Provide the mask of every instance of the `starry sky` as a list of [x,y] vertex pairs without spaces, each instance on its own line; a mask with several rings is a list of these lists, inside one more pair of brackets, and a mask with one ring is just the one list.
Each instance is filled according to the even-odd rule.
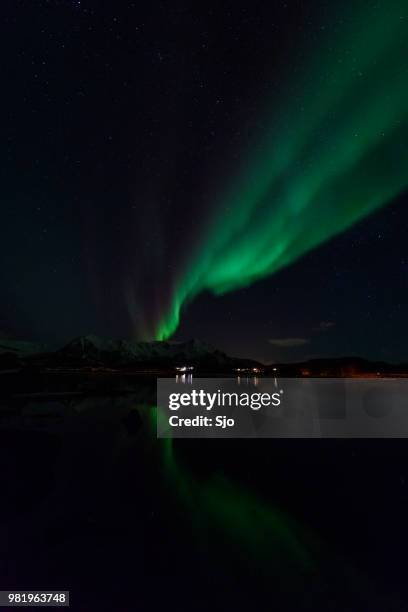
[[[408,69],[404,47],[408,25],[408,6],[402,2],[369,1],[352,3],[328,2],[119,2],[3,0],[0,12],[3,25],[1,75],[2,190],[0,335],[45,342],[55,347],[81,334],[146,339],[170,335],[178,341],[196,336],[230,353],[270,362],[350,354],[393,361],[408,360],[406,314],[407,298],[407,143]],[[280,240],[279,258],[270,253]]]

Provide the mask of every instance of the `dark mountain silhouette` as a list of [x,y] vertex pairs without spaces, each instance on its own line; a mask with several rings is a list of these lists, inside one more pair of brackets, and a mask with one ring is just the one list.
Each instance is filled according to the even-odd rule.
[[370,375],[408,375],[408,364],[401,363],[397,364],[377,360],[373,361],[355,356],[346,356],[335,358],[317,358],[302,362],[285,364],[278,364],[265,366],[264,375],[274,375],[277,370],[279,376],[296,377],[300,376],[323,377],[348,377]]
[[[225,353],[201,341],[194,339],[184,342],[140,342],[102,338],[94,335],[89,335],[76,338],[60,349],[53,352],[35,351],[34,346],[27,343],[17,343],[12,351],[9,346],[0,349],[0,363],[3,362],[3,367],[34,366],[41,367],[70,368],[98,367],[114,368],[172,368],[180,366],[191,366],[202,369],[228,371],[236,367],[256,367],[261,365],[257,361],[230,357]],[[19,344],[28,346],[17,349]]]
[[254,360],[232,357],[204,342],[194,339],[184,342],[161,341],[139,342],[128,340],[117,340],[91,335],[76,338],[58,350],[46,351],[45,346],[28,342],[5,340],[0,340],[0,370],[33,370],[40,371],[75,369],[135,370],[139,371],[156,370],[173,370],[178,367],[191,366],[198,372],[224,373],[230,375],[239,367],[248,374],[252,368],[258,368],[267,376],[325,376],[388,375],[396,374],[404,376],[408,374],[408,364],[392,364],[381,361],[372,361],[354,356],[327,359],[321,358],[297,363],[264,365]]

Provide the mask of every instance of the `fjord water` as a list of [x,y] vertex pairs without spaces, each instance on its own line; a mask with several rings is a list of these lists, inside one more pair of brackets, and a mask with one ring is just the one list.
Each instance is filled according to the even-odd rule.
[[0,508],[1,574],[2,589],[71,590],[71,610],[105,610],[120,611],[160,609],[181,610],[216,608],[298,610],[403,610],[407,597],[404,560],[408,541],[407,509],[408,446],[404,440],[157,440],[155,422],[155,378],[139,378],[132,393],[110,396],[65,395],[58,398],[8,397],[0,405],[1,504]]

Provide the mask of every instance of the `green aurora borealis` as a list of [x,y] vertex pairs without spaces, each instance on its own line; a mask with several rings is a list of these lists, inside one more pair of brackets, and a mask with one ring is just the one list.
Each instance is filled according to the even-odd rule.
[[[266,502],[253,492],[229,479],[219,470],[202,482],[198,481],[190,467],[178,460],[175,451],[173,438],[158,439],[164,474],[180,502],[189,509],[188,515],[191,519],[196,533],[204,532],[207,547],[211,538],[210,534],[220,529],[227,537],[228,546],[238,543],[241,551],[245,550],[245,562],[247,566],[252,565],[259,571],[264,563],[269,569],[273,566],[282,569],[284,565],[293,564],[304,572],[312,571],[317,560],[315,556],[319,548],[314,536],[285,512],[274,505]],[[149,408],[152,433],[156,434],[156,421],[164,416],[156,406]]]
[[322,29],[288,69],[285,88],[273,92],[263,123],[267,128],[245,157],[239,161],[235,176],[226,181],[226,187],[214,197],[213,215],[202,226],[194,248],[174,282],[170,302],[155,330],[155,338],[163,340],[172,335],[178,326],[182,307],[203,291],[209,291],[217,295],[243,287],[274,273],[390,201],[406,188],[408,181],[407,163],[408,55],[407,34],[408,12],[406,2],[357,3],[344,7],[342,19],[337,20],[330,32]]

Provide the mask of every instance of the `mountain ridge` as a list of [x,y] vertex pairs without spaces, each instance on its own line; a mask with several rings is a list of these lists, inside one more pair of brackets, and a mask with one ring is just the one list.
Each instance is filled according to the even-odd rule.
[[0,369],[4,371],[10,368],[19,369],[26,367],[46,368],[79,368],[94,367],[118,369],[131,368],[140,369],[172,369],[182,366],[190,366],[203,371],[219,371],[230,372],[237,368],[260,368],[265,375],[275,376],[276,369],[282,376],[346,376],[361,373],[392,372],[408,374],[408,364],[394,364],[379,360],[370,360],[356,356],[350,356],[327,358],[318,358],[292,363],[284,363],[264,364],[255,360],[233,357],[203,341],[194,338],[187,341],[137,341],[107,338],[89,334],[75,338],[57,350],[47,351],[45,345],[31,342],[7,340],[0,340]]
[[176,367],[185,365],[210,369],[222,369],[227,370],[238,366],[254,367],[260,365],[257,361],[232,357],[210,345],[200,340],[194,338],[190,340],[178,342],[170,341],[155,341],[149,342],[107,338],[90,334],[75,338],[57,350],[47,351],[43,346],[36,352],[30,343],[8,341],[7,345],[0,346],[0,368],[17,367],[21,365],[52,367],[104,367],[113,368],[140,367],[145,366],[161,368]]

